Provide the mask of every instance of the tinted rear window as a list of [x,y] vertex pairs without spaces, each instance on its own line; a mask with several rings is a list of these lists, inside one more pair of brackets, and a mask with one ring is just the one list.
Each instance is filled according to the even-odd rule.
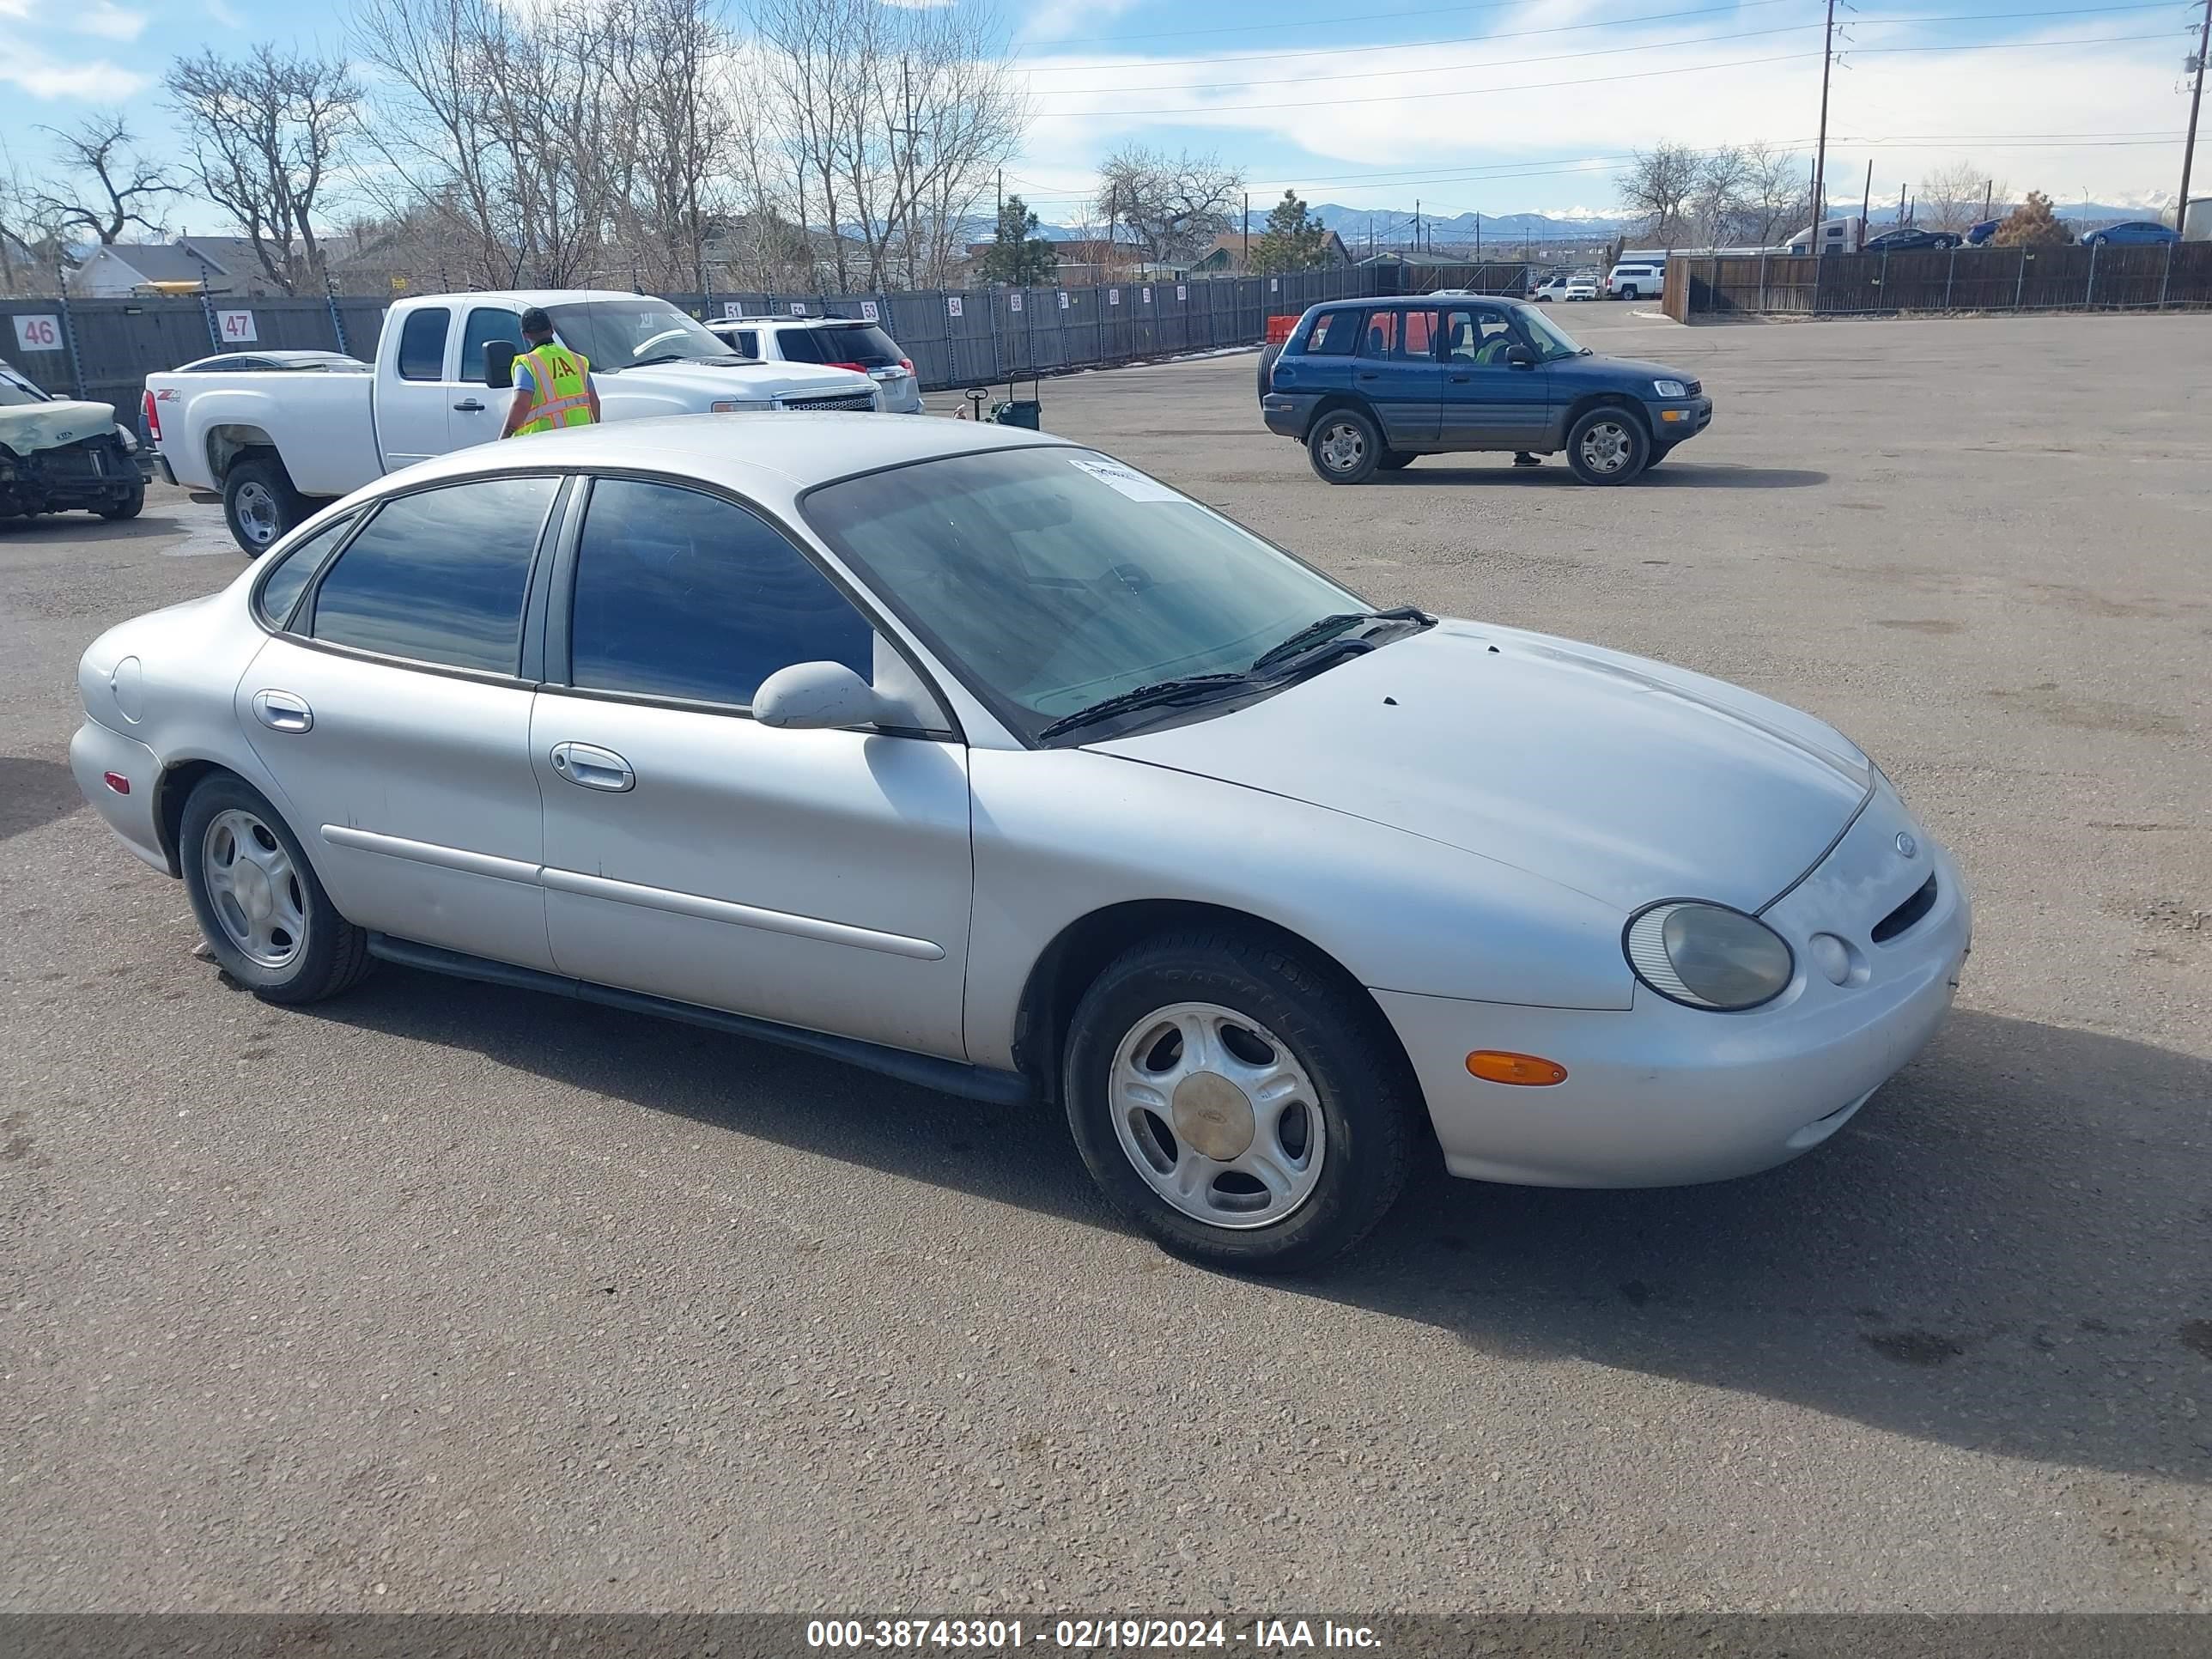
[[1359,342],[1362,313],[1356,310],[1343,310],[1325,313],[1316,319],[1306,350],[1309,355],[1347,356],[1354,354]]
[[890,337],[873,324],[859,323],[817,328],[779,330],[779,343],[785,360],[818,364],[858,364],[863,368],[889,367],[901,362],[901,355]]

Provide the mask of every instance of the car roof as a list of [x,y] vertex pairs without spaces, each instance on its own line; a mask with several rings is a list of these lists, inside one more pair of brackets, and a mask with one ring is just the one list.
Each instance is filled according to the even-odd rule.
[[864,319],[839,316],[810,317],[781,317],[769,316],[708,319],[709,328],[733,327],[785,329],[829,326],[878,326]]
[[1038,447],[1074,447],[1069,441],[1017,428],[939,417],[913,418],[880,414],[779,411],[721,415],[683,415],[568,428],[511,442],[471,446],[390,474],[386,483],[401,488],[535,466],[655,473],[728,488],[771,507],[784,506],[817,484],[909,463],[988,451]]

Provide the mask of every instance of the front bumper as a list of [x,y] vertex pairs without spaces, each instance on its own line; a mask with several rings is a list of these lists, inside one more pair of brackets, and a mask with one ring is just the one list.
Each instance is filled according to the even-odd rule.
[[[1777,1001],[1743,1014],[1715,1013],[1678,1006],[1639,987],[1627,1012],[1547,1009],[1376,992],[1420,1080],[1449,1169],[1463,1177],[1520,1184],[1595,1188],[1688,1184],[1747,1175],[1790,1160],[1831,1137],[1936,1035],[1949,1008],[1971,939],[1971,900],[1955,866],[1883,788],[1819,870],[1763,914],[1797,952],[1797,975]],[[1567,1080],[1548,1088],[1486,1083],[1467,1073],[1466,1055],[1481,1048],[1542,1055],[1567,1068]],[[1931,874],[1938,885],[1934,906],[1887,944],[1873,944],[1869,929]],[[1818,931],[1844,938],[1854,952],[1851,980],[1838,986],[1812,965],[1806,943]],[[1899,831],[1913,836],[1918,852],[1909,860],[1894,850]]]
[[1690,398],[1650,402],[1645,406],[1650,426],[1656,441],[1670,447],[1700,434],[1711,424],[1713,416],[1713,400],[1707,395]]
[[[155,797],[161,774],[161,763],[150,748],[88,718],[73,735],[70,750],[71,770],[81,792],[130,850],[166,874],[174,874],[158,830]],[[110,772],[123,779],[130,786],[128,793],[120,793],[105,780]]]

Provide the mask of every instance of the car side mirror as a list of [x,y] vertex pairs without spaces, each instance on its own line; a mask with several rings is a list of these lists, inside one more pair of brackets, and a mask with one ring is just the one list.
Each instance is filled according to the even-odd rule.
[[781,729],[824,729],[858,726],[878,723],[887,713],[886,704],[872,685],[848,665],[826,660],[791,665],[770,675],[756,691],[751,706],[753,717],[760,725]]
[[1505,354],[1505,361],[1508,365],[1515,368],[1532,369],[1536,366],[1537,359],[1534,351],[1525,344],[1516,343],[1509,347]]
[[491,389],[511,389],[514,384],[513,364],[517,353],[515,344],[507,341],[491,341],[485,344],[486,385]]

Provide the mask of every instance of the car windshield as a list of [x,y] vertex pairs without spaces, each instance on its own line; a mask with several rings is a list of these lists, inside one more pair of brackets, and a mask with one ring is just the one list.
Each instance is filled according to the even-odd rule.
[[1542,311],[1528,308],[1521,312],[1522,320],[1541,361],[1547,362],[1580,355],[1584,349]]
[[545,307],[561,343],[586,356],[594,371],[614,372],[650,362],[679,361],[737,362],[730,345],[666,301],[639,297],[559,304]]
[[32,404],[49,401],[47,396],[28,380],[4,364],[0,364],[0,407]]
[[1056,720],[1134,689],[1205,674],[1242,675],[1263,653],[1326,617],[1370,611],[1361,599],[1212,510],[1102,454],[1052,446],[959,455],[855,477],[811,490],[801,504],[806,520],[1023,737],[1034,738]]

